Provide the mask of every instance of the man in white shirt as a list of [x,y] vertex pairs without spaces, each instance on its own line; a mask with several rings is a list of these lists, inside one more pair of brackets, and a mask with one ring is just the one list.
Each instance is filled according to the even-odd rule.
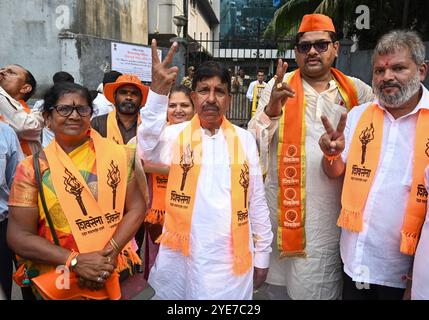
[[344,280],[343,299],[400,299],[409,297],[410,291],[405,292],[412,268],[414,254],[426,211],[427,193],[421,191],[424,186],[424,169],[429,163],[429,154],[427,147],[429,132],[427,128],[429,109],[429,91],[421,84],[427,73],[427,66],[424,62],[425,56],[425,47],[417,34],[409,31],[392,31],[382,37],[376,46],[373,59],[373,88],[377,98],[373,102],[356,107],[347,115],[343,115],[336,130],[332,126],[326,117],[322,117],[326,132],[320,139],[320,147],[325,156],[322,163],[325,173],[331,178],[345,177],[342,196],[342,208],[338,224],[342,229],[340,245],[342,260],[344,264]]
[[[411,300],[429,300],[429,274],[428,270],[429,262],[429,215],[426,213],[426,220],[423,226],[420,237],[414,260],[413,268],[413,272],[411,277],[412,281],[412,289]],[[429,192],[429,165],[425,171],[425,183],[426,193]]]
[[[170,169],[167,194],[170,186],[181,182],[173,178],[177,164],[177,154],[173,154],[172,149],[188,129],[197,124],[197,128],[189,137],[201,137],[201,148],[191,148],[189,143],[180,161],[190,165],[192,169],[181,177],[183,188],[186,177],[189,181],[195,174],[194,167],[190,163],[199,150],[202,154],[201,158],[196,157],[195,162],[200,169],[198,178],[192,186],[196,189],[193,197],[194,205],[186,215],[191,214],[190,234],[178,234],[171,239],[171,243],[164,242],[174,224],[172,210],[167,207],[172,200],[168,195],[164,227],[159,254],[150,274],[148,283],[155,289],[158,299],[211,299],[218,300],[229,299],[233,300],[252,299],[253,288],[258,288],[265,280],[268,269],[272,237],[269,213],[265,198],[256,144],[252,136],[247,132],[235,126],[229,132],[224,128],[229,122],[223,117],[231,101],[231,80],[227,69],[215,62],[208,62],[200,65],[194,77],[192,97],[197,114],[193,121],[167,127],[166,116],[169,90],[177,75],[177,67],[167,69],[178,44],[174,44],[162,65],[157,59],[155,40],[152,44],[153,54],[153,81],[146,106],[142,111],[142,124],[139,129],[138,153],[145,163],[166,167]],[[245,173],[240,180],[241,187],[247,182],[245,203],[248,209],[244,212],[240,211],[237,216],[234,210],[234,198],[240,197],[243,189],[234,188],[238,181],[232,179],[236,161],[231,158],[230,153],[234,149],[225,135],[234,131],[234,141],[240,145],[248,162],[247,177]],[[172,249],[172,245],[184,238],[189,246],[188,253]],[[242,260],[236,258],[241,256],[237,247],[238,243],[249,254]],[[244,227],[240,242],[236,242],[237,230]],[[176,205],[182,208],[186,203]]]
[[251,103],[252,103],[253,100],[255,95],[255,86],[257,86],[257,89],[256,96],[259,100],[262,89],[268,84],[264,81],[265,79],[265,75],[263,70],[259,70],[257,74],[257,80],[254,81],[250,83],[246,96]]
[[29,71],[18,65],[8,65],[0,69],[0,114],[1,120],[10,125],[16,132],[23,148],[24,153],[27,155],[39,149],[40,145],[41,132],[44,125],[43,115],[37,110],[29,110],[25,103],[32,96],[36,89],[36,81],[33,76]]
[[[265,188],[275,238],[266,285],[260,291],[269,299],[320,300],[335,300],[341,296],[342,282],[341,261],[339,251],[340,229],[335,224],[340,208],[341,181],[330,180],[323,174],[320,164],[322,156],[317,142],[324,131],[320,116],[325,113],[331,121],[336,123],[342,114],[356,105],[371,101],[373,97],[372,89],[359,79],[344,75],[332,67],[338,52],[339,45],[332,20],[327,16],[315,14],[303,17],[299,32],[296,37],[295,57],[299,68],[296,72],[285,73],[288,65],[279,60],[276,77],[270,81],[262,93],[256,113],[250,122],[248,128],[256,137],[260,151],[263,173],[266,174]],[[299,132],[290,130],[295,125],[300,125]],[[299,75],[301,80],[290,83]],[[286,184],[278,182],[284,180]]]

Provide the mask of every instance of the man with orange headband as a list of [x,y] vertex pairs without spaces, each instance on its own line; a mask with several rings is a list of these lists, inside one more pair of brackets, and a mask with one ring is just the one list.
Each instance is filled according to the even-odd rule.
[[[404,290],[412,277],[415,293],[428,291],[424,287],[427,282],[427,262],[419,257],[427,255],[424,244],[416,254],[416,249],[426,214],[428,193],[425,187],[425,169],[429,164],[429,92],[421,83],[425,79],[428,67],[425,62],[425,47],[421,39],[414,31],[391,31],[382,37],[377,44],[373,57],[373,88],[377,98],[372,102],[356,107],[347,116],[343,115],[336,130],[327,118],[322,119],[327,132],[320,138],[320,147],[324,154],[323,167],[328,176],[344,182],[341,201],[342,207],[338,224],[342,229],[340,245],[342,258],[344,265],[344,284],[343,299],[372,300],[391,300],[409,298],[410,290]],[[414,273],[411,275],[414,253]],[[425,235],[420,241],[427,239]]]
[[116,82],[107,84],[104,89],[104,95],[109,101],[115,105],[115,110],[105,115],[94,118],[91,122],[92,127],[96,130],[103,136],[114,140],[119,144],[127,144],[130,140],[136,136],[140,118],[140,109],[145,104],[149,89],[147,86],[143,85],[138,77],[130,74],[124,74],[117,79]]
[[41,133],[44,125],[44,121],[42,115],[38,110],[32,112],[25,102],[31,98],[36,89],[36,81],[34,77],[29,71],[18,65],[8,65],[0,69],[0,120],[5,122],[13,128],[17,134],[22,148],[25,155],[30,155],[41,148],[40,142],[41,138]]
[[371,100],[373,96],[371,88],[358,79],[347,76],[332,67],[338,54],[339,45],[332,20],[327,16],[319,14],[311,14],[304,16],[296,38],[295,50],[296,62],[300,68],[294,72],[286,73],[288,65],[279,59],[276,75],[269,83],[262,93],[257,111],[249,125],[249,130],[255,135],[259,145],[263,171],[266,176],[265,187],[275,238],[268,277],[265,292],[267,298],[280,299],[338,299],[341,293],[342,276],[339,249],[340,229],[335,225],[340,209],[341,182],[328,179],[323,173],[321,162],[323,155],[318,146],[319,137],[324,131],[320,116],[324,113],[333,123],[337,123],[342,113],[361,103]]

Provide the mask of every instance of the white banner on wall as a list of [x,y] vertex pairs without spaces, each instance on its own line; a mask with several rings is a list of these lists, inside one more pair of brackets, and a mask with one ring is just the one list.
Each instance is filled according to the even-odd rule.
[[[138,75],[140,79],[145,82],[151,82],[152,70],[151,72],[152,64],[152,57],[151,48],[149,47],[134,45],[125,44],[112,42],[111,47],[112,65],[112,69],[123,73]],[[158,54],[161,61],[162,59],[162,51],[158,49]]]

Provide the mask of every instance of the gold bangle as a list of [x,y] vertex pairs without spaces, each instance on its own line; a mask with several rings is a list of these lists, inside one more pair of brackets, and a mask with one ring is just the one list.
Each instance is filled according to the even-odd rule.
[[110,242],[110,243],[116,252],[117,250],[118,254],[121,250],[119,246],[113,238],[111,238],[109,242]]

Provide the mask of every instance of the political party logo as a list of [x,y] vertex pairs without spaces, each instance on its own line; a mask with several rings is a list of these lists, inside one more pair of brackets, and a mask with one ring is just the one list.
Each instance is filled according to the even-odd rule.
[[285,215],[285,219],[290,223],[295,223],[297,221],[298,217],[298,215],[296,211],[294,210],[290,210],[288,211],[287,211]]
[[374,138],[374,131],[373,123],[371,123],[370,127],[363,130],[360,135],[359,138],[360,141],[362,145],[362,149],[361,164],[364,165],[366,161],[366,158],[367,146]]
[[293,167],[288,167],[284,170],[284,174],[287,178],[292,179],[296,177],[297,175],[297,169]]
[[290,157],[295,157],[297,154],[298,150],[296,146],[294,145],[290,145],[287,150],[287,156]]
[[66,168],[65,171],[66,176],[64,176],[64,179],[65,191],[70,194],[73,195],[78,203],[81,210],[84,216],[87,216],[87,211],[84,205],[82,198],[82,194],[84,187],[70,171]]
[[248,165],[245,163],[244,162],[243,169],[241,169],[240,180],[239,182],[242,187],[243,187],[244,195],[244,207],[247,208],[247,204],[248,190],[250,182],[250,178],[249,169]]
[[294,145],[289,145],[286,150],[286,154],[284,158],[283,157],[283,162],[286,164],[299,164],[301,158],[297,157],[298,152],[298,148]]
[[295,189],[292,188],[288,188],[284,191],[284,195],[286,199],[287,200],[292,201],[290,200],[295,200],[296,198],[297,193],[296,193]]
[[113,198],[113,210],[117,209],[116,208],[116,200],[117,188],[120,182],[121,182],[121,178],[119,168],[119,166],[112,161],[110,164],[110,168],[108,170],[107,178],[108,178],[107,182],[109,186],[112,190]]
[[186,149],[181,157],[180,164],[180,166],[183,172],[182,177],[182,179],[180,191],[183,191],[185,187],[188,173],[194,166],[194,159],[193,150],[191,150],[191,147],[189,143],[186,148]]

